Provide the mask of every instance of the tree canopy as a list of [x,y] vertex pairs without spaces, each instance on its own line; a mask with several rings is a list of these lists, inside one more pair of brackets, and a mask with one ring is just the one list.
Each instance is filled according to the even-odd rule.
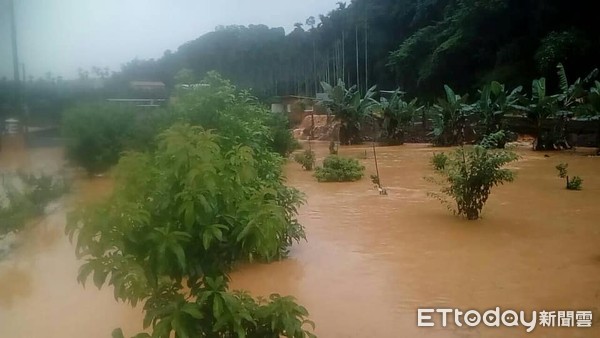
[[588,10],[584,1],[502,0],[485,1],[477,0],[354,0],[349,3],[339,2],[337,8],[317,20],[308,17],[305,24],[297,23],[294,30],[286,35],[282,28],[270,28],[264,25],[218,27],[213,31],[183,45],[175,52],[168,51],[158,60],[134,60],[123,67],[120,77],[159,80],[172,85],[174,75],[182,68],[192,69],[198,76],[215,69],[244,88],[253,88],[256,95],[263,96],[294,94],[310,95],[320,90],[320,82],[336,83],[338,79],[360,88],[363,94],[372,84],[384,89],[400,88],[414,95],[430,97],[441,95],[439,83],[446,83],[460,91],[472,91],[494,79],[513,87],[540,76],[556,79],[554,68],[560,61],[577,76],[593,68],[600,53],[598,46],[598,29],[593,23],[592,11]]

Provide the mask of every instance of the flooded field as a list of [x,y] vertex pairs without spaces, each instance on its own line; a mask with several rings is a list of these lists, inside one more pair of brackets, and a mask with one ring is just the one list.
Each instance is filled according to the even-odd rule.
[[[320,337],[600,337],[600,211],[600,158],[587,156],[593,149],[546,154],[519,148],[521,160],[513,165],[518,174],[515,183],[496,188],[484,210],[483,219],[470,222],[453,216],[438,201],[427,198],[426,193],[436,188],[422,178],[431,174],[428,161],[435,149],[424,144],[377,148],[381,181],[389,196],[380,196],[367,177],[375,173],[372,151],[368,146],[341,149],[341,155],[361,157],[367,168],[365,179],[352,183],[320,183],[294,163],[288,163],[286,170],[289,183],[307,194],[307,204],[300,209],[300,221],[306,228],[308,240],[293,247],[290,258],[282,262],[241,266],[232,275],[234,288],[248,290],[257,296],[278,293],[295,296],[310,312]],[[37,337],[52,338],[109,337],[113,328],[122,327],[129,336],[141,330],[142,312],[114,301],[111,289],[97,290],[90,284],[85,290],[76,281],[78,265],[73,248],[64,235],[65,210],[71,205],[110,192],[109,179],[79,180],[75,185],[73,194],[56,205],[48,217],[39,221],[21,235],[21,244],[11,255],[0,262],[0,337],[23,338]],[[459,328],[452,325],[446,328],[417,328],[417,308],[441,307],[484,310],[496,307],[518,310],[593,310],[595,315],[593,328],[537,328],[529,335],[524,328]],[[5,148],[0,153],[0,169],[9,170],[15,167],[61,167],[61,148],[40,148],[29,151]],[[583,177],[583,191],[566,191],[554,168],[561,162],[569,162],[570,173]],[[327,144],[316,144],[319,161],[327,154]]]

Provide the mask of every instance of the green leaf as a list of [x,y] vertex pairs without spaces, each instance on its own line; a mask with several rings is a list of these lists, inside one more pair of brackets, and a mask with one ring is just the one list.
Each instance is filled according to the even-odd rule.
[[124,338],[124,336],[123,332],[121,328],[117,328],[112,331],[111,336],[113,338]]
[[182,270],[185,270],[186,266],[185,254],[183,249],[181,245],[180,245],[176,243],[170,246],[172,252],[176,255],[177,259],[179,265]]
[[187,201],[185,204],[184,220],[184,224],[188,229],[192,227],[195,221],[195,218],[194,205],[193,201]]
[[109,272],[101,268],[99,270],[98,268],[94,270],[94,273],[93,277],[94,283],[98,289],[101,289],[102,285],[105,283],[108,273]]
[[560,62],[557,66],[557,73],[559,80],[560,88],[563,94],[567,93],[569,89],[568,81],[564,67]]
[[452,104],[456,104],[457,102],[456,94],[455,93],[448,85],[444,85],[444,89],[446,94],[446,99],[448,103]]
[[504,85],[496,81],[492,81],[491,84],[490,88],[493,95],[497,96],[504,92]]
[[140,333],[136,335],[132,338],[151,338],[151,335],[147,333]]
[[213,314],[215,318],[220,318],[223,312],[223,301],[220,294],[219,295],[218,293],[214,295],[213,302]]
[[222,231],[219,226],[223,226],[224,225],[215,224],[217,225],[213,225],[212,232],[213,236],[218,240],[221,241],[223,241],[223,235]]
[[247,237],[250,232],[252,227],[250,223],[248,225],[244,227],[240,233],[238,235],[236,239],[238,243],[239,242],[241,241],[246,237]]
[[205,317],[199,309],[198,305],[194,303],[187,303],[182,307],[181,311],[186,313],[192,317],[196,319],[201,319]]
[[94,265],[89,261],[80,267],[78,277],[78,282],[82,284],[85,288],[85,283],[89,276],[92,271],[94,271]]
[[179,338],[189,338],[189,335],[186,328],[179,315],[175,315],[171,322],[172,327],[175,332],[175,336]]
[[209,249],[213,236],[211,232],[207,231],[204,231],[202,235],[202,240],[204,249],[207,250]]

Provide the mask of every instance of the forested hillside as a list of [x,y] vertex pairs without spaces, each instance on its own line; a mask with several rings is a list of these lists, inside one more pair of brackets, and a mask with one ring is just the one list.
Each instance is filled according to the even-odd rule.
[[221,27],[181,46],[176,52],[167,51],[160,60],[135,60],[124,66],[117,79],[124,80],[137,79],[160,80],[172,85],[174,75],[182,68],[189,68],[199,76],[214,69],[244,87],[251,87],[258,96],[293,94],[313,95],[320,81],[333,82],[340,77],[350,84],[358,84],[363,89],[376,83],[382,89],[391,89],[398,86],[414,95],[429,97],[440,95],[443,82],[461,91],[471,91],[492,79],[512,85],[528,83],[533,77],[545,76],[555,82],[555,65],[561,61],[573,76],[578,76],[598,65],[600,34],[594,19],[594,12],[584,0],[353,0],[348,4],[340,2],[337,8],[317,20],[309,18],[286,36],[283,28],[271,28],[261,25]]

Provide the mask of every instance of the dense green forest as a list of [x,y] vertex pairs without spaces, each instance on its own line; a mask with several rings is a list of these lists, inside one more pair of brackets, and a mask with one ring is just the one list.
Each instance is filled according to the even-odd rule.
[[[312,95],[321,90],[321,80],[334,85],[339,78],[349,85],[357,85],[362,94],[374,84],[381,90],[401,89],[411,96],[431,101],[443,95],[442,84],[448,84],[458,92],[475,93],[477,89],[495,79],[510,88],[529,83],[535,78],[546,77],[548,88],[559,88],[555,67],[560,61],[573,77],[583,76],[596,67],[600,54],[600,30],[594,23],[593,13],[583,0],[566,1],[561,0],[354,0],[350,2],[339,2],[338,7],[327,14],[309,18],[303,23],[296,23],[293,31],[286,35],[283,28],[271,28],[261,25],[219,27],[179,47],[177,51],[166,51],[160,59],[133,60],[123,65],[122,70],[111,75],[103,73],[97,76],[106,81],[103,92],[95,95],[115,97],[127,96],[129,80],[163,81],[170,88],[174,87],[176,74],[183,68],[191,69],[196,76],[202,76],[213,69],[243,88],[252,88],[255,96],[264,99],[278,95]],[[53,89],[61,80],[52,78],[26,82],[25,97],[32,112],[37,115],[49,105],[58,113],[77,95],[53,94]],[[5,116],[15,98],[10,81],[2,81],[0,95],[0,113]],[[42,101],[36,109],[34,100]]]
[[561,61],[573,76],[581,76],[596,66],[599,55],[599,28],[593,24],[593,14],[584,1],[549,0],[354,0],[349,3],[339,2],[337,8],[317,20],[309,18],[286,36],[283,28],[272,28],[262,25],[218,27],[213,31],[183,45],[175,52],[168,51],[158,60],[135,60],[126,64],[114,80],[161,80],[171,86],[178,70],[188,68],[201,75],[211,70],[216,70],[242,87],[253,88],[255,94],[262,97],[291,94],[313,95],[320,87],[320,81],[335,83],[338,78],[351,85],[358,84],[362,91],[376,83],[381,90],[399,87],[415,96],[430,97],[442,95],[441,84],[446,83],[461,92],[471,92],[493,79],[505,83],[510,87],[530,82],[534,77],[547,76],[552,88],[556,82],[555,65]]

